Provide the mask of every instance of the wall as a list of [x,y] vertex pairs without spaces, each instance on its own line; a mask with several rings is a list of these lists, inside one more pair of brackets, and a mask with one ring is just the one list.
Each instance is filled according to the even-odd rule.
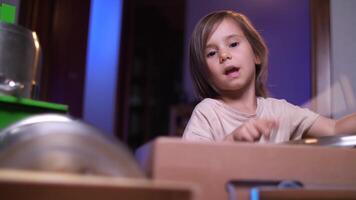
[[331,67],[332,77],[331,76],[332,84],[331,98],[332,110],[332,116],[337,118],[356,111],[356,104],[355,100],[356,90],[356,55],[355,51],[356,47],[356,43],[355,39],[356,33],[356,20],[354,12],[356,5],[356,1],[346,0],[331,0],[330,4],[331,26],[331,57],[332,63]]
[[[185,50],[188,48],[188,41],[194,26],[201,17],[214,10],[228,9],[237,11],[246,14],[265,39],[270,51],[270,58],[268,87],[274,97],[279,98],[283,98],[295,104],[301,105],[310,99],[311,95],[311,67],[310,26],[309,0],[266,0],[262,1],[256,0],[238,0],[234,1],[224,0],[196,0],[194,1],[187,1],[186,31]],[[194,91],[189,73],[187,54],[185,51],[184,71],[184,89],[188,99],[194,101]]]

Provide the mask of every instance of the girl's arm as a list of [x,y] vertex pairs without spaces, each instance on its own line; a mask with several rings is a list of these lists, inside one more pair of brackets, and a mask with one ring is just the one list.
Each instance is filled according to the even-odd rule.
[[356,134],[356,113],[354,113],[337,120],[335,120],[321,116],[319,117],[311,127],[307,133],[308,136],[316,137],[329,136],[340,134]]

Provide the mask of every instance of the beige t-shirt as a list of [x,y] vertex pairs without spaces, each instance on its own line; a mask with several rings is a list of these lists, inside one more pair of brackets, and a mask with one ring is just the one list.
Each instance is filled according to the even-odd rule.
[[280,100],[272,98],[267,98],[257,97],[257,108],[255,114],[248,114],[240,112],[237,109],[233,108],[218,100],[207,98],[200,102],[195,108],[183,134],[183,139],[193,141],[222,141],[224,137],[248,120],[253,118],[272,119],[277,120],[279,129],[273,130],[268,141],[262,136],[258,143],[277,143],[291,140],[300,139],[305,132],[315,122],[319,115],[313,112],[308,109],[299,107],[291,104],[284,100]]

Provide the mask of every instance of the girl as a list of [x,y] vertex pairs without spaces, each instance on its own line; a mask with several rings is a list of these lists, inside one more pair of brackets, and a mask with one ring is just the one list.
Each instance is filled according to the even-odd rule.
[[232,11],[219,11],[210,14],[205,17],[196,25],[190,41],[190,67],[195,86],[200,97],[205,99],[196,106],[183,134],[183,139],[194,141],[243,141],[264,143],[268,142],[273,143],[282,142],[301,138],[304,134],[314,137],[350,133],[356,133],[356,113],[338,120],[328,119],[313,112],[293,105],[285,101],[267,97],[267,92],[265,88],[265,82],[267,78],[268,49],[260,34],[256,30],[246,16]]

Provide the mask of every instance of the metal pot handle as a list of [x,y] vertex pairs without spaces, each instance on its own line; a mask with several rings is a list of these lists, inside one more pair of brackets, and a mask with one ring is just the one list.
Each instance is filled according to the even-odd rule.
[[12,94],[18,94],[24,87],[24,85],[22,83],[14,81],[11,79],[7,78],[2,74],[0,74],[0,91],[1,93]]

